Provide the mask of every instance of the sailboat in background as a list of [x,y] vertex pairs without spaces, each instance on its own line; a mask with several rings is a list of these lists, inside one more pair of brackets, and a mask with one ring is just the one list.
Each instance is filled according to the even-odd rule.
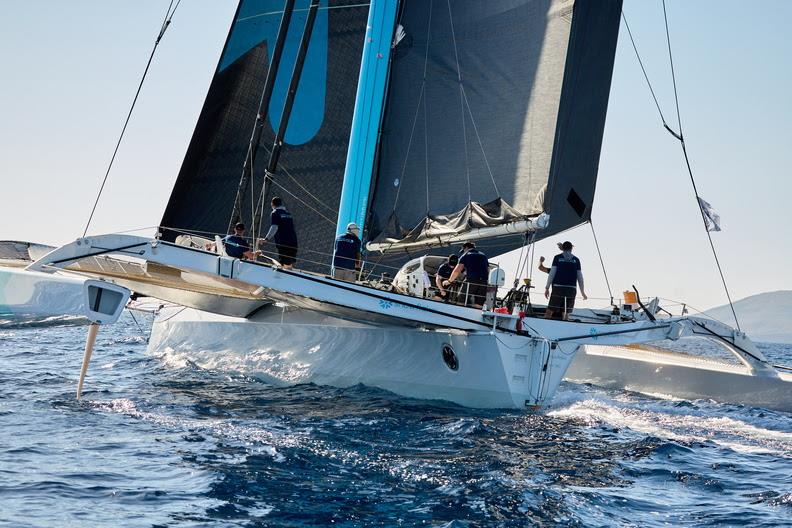
[[[531,303],[529,284],[505,288],[502,269],[491,266],[485,309],[437,301],[425,284],[425,277],[435,273],[441,259],[421,252],[471,241],[491,254],[507,252],[590,220],[622,1],[520,0],[372,0],[368,5],[346,0],[241,1],[156,239],[116,234],[81,238],[38,259],[28,269],[45,273],[57,269],[104,279],[139,293],[175,304],[158,312],[148,349],[184,353],[197,364],[231,364],[276,383],[367,384],[412,397],[443,399],[474,407],[541,407],[550,401],[576,353],[587,344],[622,345],[699,335],[716,336],[758,376],[777,378],[778,374],[744,334],[707,318],[659,315],[656,304],[573,310],[570,320],[545,319],[545,307]],[[250,220],[255,245],[260,237],[265,206],[273,195],[283,196],[296,219],[300,241],[298,269],[285,269],[270,259],[242,260],[203,249],[237,220]],[[328,276],[334,238],[351,221],[362,227],[369,254],[368,267],[353,283]]]

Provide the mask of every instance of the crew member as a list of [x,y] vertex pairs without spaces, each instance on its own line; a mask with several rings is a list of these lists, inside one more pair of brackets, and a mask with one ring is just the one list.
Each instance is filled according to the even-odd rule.
[[454,269],[458,263],[459,259],[458,255],[452,254],[448,256],[447,261],[440,266],[437,271],[435,280],[435,284],[438,289],[439,296],[444,300],[448,300],[450,296],[450,292],[446,290],[443,284],[445,280],[449,279]]
[[334,278],[350,282],[356,282],[357,271],[361,266],[362,257],[361,252],[361,241],[359,237],[359,228],[353,221],[347,225],[346,232],[338,236],[335,241],[332,273]]
[[[244,236],[245,232],[245,227],[243,223],[239,222],[234,225],[234,234],[228,235],[222,239],[222,242],[226,255],[235,258],[240,258],[255,259],[256,252],[250,251],[250,246]],[[216,252],[217,250],[215,243],[209,243],[204,246],[205,249]]]
[[[556,318],[560,312],[562,320],[567,320],[569,314],[574,307],[577,290],[575,284],[579,285],[583,300],[587,299],[584,289],[584,284],[580,260],[572,254],[573,245],[568,240],[558,245],[562,252],[554,257],[548,276],[545,292],[545,297],[549,299],[548,307],[546,311],[545,318]],[[552,295],[549,291],[552,285]]]
[[280,197],[273,197],[271,204],[272,208],[271,219],[271,226],[264,238],[263,243],[274,239],[278,253],[278,260],[284,269],[291,269],[296,261],[296,257],[298,248],[298,243],[292,215],[286,209]]
[[466,242],[463,246],[463,253],[459,260],[450,277],[442,282],[444,287],[448,286],[454,283],[464,271],[465,275],[465,281],[460,290],[458,295],[458,299],[469,304],[473,307],[478,308],[482,307],[486,296],[489,268],[489,264],[486,255],[475,248],[475,244],[471,242]]

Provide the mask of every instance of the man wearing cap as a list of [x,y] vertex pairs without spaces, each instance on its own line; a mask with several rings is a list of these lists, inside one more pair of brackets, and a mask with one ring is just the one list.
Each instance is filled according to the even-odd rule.
[[273,197],[271,204],[272,209],[271,218],[271,227],[261,243],[266,243],[267,241],[274,240],[278,253],[278,260],[284,269],[291,269],[296,260],[298,245],[296,232],[292,215],[287,211],[280,197]]
[[448,280],[443,280],[442,285],[446,287],[455,283],[460,275],[465,272],[465,283],[462,285],[458,295],[459,301],[466,303],[476,308],[481,308],[486,297],[489,269],[489,264],[486,255],[480,251],[476,249],[475,244],[471,242],[467,242],[462,245],[463,253]]
[[[566,241],[557,245],[562,252],[554,257],[548,273],[548,278],[545,291],[545,297],[549,299],[547,311],[544,318],[556,318],[560,312],[562,320],[567,320],[569,314],[574,307],[577,290],[576,285],[579,285],[583,299],[587,299],[584,289],[584,284],[580,261],[572,252],[573,246],[571,242]],[[552,285],[552,296],[550,291]]]
[[[243,223],[239,222],[234,225],[234,234],[227,235],[222,241],[225,252],[228,257],[254,259],[256,255],[250,249],[249,243],[244,237],[245,231],[245,227]],[[207,245],[206,249],[216,250],[214,243]]]
[[350,222],[347,226],[346,232],[336,237],[333,259],[333,277],[337,279],[352,282],[356,281],[357,274],[356,270],[360,268],[362,259],[361,252],[361,241],[359,237],[359,228],[354,222]]
[[439,295],[442,299],[447,301],[449,298],[449,293],[445,288],[443,284],[445,280],[449,279],[454,269],[458,263],[459,257],[455,254],[448,255],[448,257],[446,262],[439,267],[436,273],[435,284],[438,289]]

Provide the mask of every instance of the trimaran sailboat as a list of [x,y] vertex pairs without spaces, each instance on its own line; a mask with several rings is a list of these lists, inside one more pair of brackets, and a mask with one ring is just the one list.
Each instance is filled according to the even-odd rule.
[[[545,307],[531,303],[529,284],[504,289],[502,270],[493,264],[485,309],[435,300],[424,279],[435,272],[442,258],[422,254],[429,249],[473,241],[490,254],[509,251],[584,223],[590,219],[622,1],[576,2],[569,0],[374,0],[364,3],[348,0],[241,0],[196,128],[156,238],[116,234],[83,237],[36,260],[27,269],[40,273],[64,272],[97,278],[173,304],[160,310],[151,330],[150,350],[178,349],[200,354],[237,355],[256,362],[257,373],[277,383],[368,384],[411,397],[443,399],[475,407],[541,407],[550,401],[576,353],[587,345],[625,345],[698,335],[716,339],[740,359],[751,376],[779,380],[778,373],[743,333],[707,318],[659,315],[657,303],[574,310],[569,320],[544,319]],[[251,224],[254,244],[262,232],[264,207],[274,195],[283,196],[298,223],[300,262],[286,270],[270,259],[240,260],[204,248],[239,219]],[[361,227],[368,250],[367,265],[353,284],[329,276],[333,239],[350,221]]]

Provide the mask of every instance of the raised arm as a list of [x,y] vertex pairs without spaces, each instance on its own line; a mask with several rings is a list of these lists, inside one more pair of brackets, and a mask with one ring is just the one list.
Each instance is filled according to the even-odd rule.
[[545,257],[544,256],[540,256],[539,262],[538,269],[543,272],[548,273],[550,272],[550,268],[544,266]]

